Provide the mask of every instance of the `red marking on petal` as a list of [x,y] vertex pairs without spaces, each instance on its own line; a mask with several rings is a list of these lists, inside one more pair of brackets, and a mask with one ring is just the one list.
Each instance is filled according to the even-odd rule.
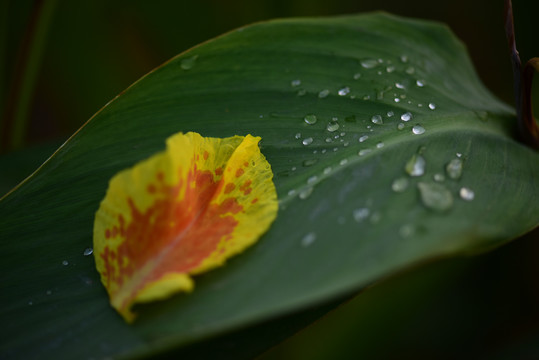
[[244,162],[244,166],[247,167],[248,167],[249,163],[248,162]]
[[234,183],[228,183],[225,188],[224,194],[228,194],[234,190],[236,186],[235,185]]
[[215,174],[218,176],[221,176],[223,173],[223,169],[220,167],[215,170]]
[[[188,273],[193,270],[218,248],[220,241],[230,239],[238,222],[233,216],[244,209],[233,197],[227,198],[219,204],[211,203],[214,196],[224,184],[222,180],[214,180],[212,172],[198,170],[194,163],[185,180],[181,179],[177,185],[171,187],[164,182],[164,176],[157,176],[158,182],[155,187],[154,202],[145,211],[139,211],[131,197],[127,198],[131,217],[129,225],[119,218],[120,228],[113,227],[111,236],[116,236],[119,231],[125,239],[116,250],[117,254],[106,249],[101,255],[106,270],[104,276],[107,282],[115,282],[120,285],[131,278],[135,271],[143,269],[149,262],[151,270],[130,289],[133,295],[147,284],[159,279],[168,273]],[[183,188],[185,193],[181,201],[174,194],[178,195]],[[121,260],[115,264],[115,257]],[[126,304],[133,298],[126,298]],[[105,236],[111,231],[106,229]],[[154,265],[151,261],[160,261]],[[193,184],[194,186],[183,186]]]
[[256,198],[252,200],[251,203],[252,204],[256,204],[254,203],[258,202],[258,198]]
[[148,193],[152,194],[156,192],[156,189],[154,185],[153,184],[149,184],[151,185],[148,185],[147,189]]
[[108,239],[111,237],[111,234],[109,229],[106,229],[105,232],[105,238]]
[[203,155],[205,161],[206,160],[207,160],[209,156],[209,152],[207,151],[205,151]]
[[251,180],[247,180],[241,187],[240,185],[240,190],[245,194],[243,195],[248,195],[252,190],[252,188],[250,186],[252,182]]
[[236,177],[239,177],[243,175],[244,174],[244,170],[241,168],[239,168],[236,172]]

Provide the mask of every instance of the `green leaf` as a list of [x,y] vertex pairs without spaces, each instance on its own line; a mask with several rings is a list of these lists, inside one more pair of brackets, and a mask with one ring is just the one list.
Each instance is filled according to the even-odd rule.
[[[143,356],[174,349],[340,298],[381,278],[428,259],[488,249],[499,245],[537,226],[539,218],[539,154],[513,140],[515,112],[492,96],[479,81],[461,43],[445,27],[430,22],[404,19],[383,13],[329,18],[277,20],[246,27],[193,48],[142,78],[99,112],[35,173],[0,202],[1,306],[2,332],[1,353],[7,357],[30,358],[40,357],[59,358],[121,356]],[[93,216],[113,174],[163,149],[165,138],[178,131],[196,131],[205,136],[224,137],[249,133],[262,137],[262,151],[272,166],[280,203],[279,217],[259,243],[221,268],[197,277],[195,292],[139,307],[140,318],[129,327],[110,306],[91,257],[82,254],[92,243]],[[445,166],[454,159],[462,159],[462,175],[448,176]],[[423,202],[443,185],[442,207],[437,200]],[[412,160],[424,159],[423,172],[420,166],[406,166]],[[310,126],[303,118],[315,114],[317,121]],[[416,135],[411,129],[420,125],[426,132]],[[446,176],[443,182],[434,182],[435,174]],[[419,183],[428,184],[420,195]]]

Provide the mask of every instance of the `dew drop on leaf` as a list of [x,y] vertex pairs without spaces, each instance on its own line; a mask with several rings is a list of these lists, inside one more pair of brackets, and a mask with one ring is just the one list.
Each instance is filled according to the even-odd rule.
[[383,124],[383,120],[381,116],[379,115],[373,115],[371,118],[371,122],[374,124],[380,125]]
[[313,142],[313,138],[311,137],[303,139],[302,144],[306,146],[311,144]]
[[328,96],[329,94],[329,90],[327,89],[323,89],[325,90],[320,91],[318,95],[319,98],[324,98]]
[[412,119],[412,114],[409,112],[405,112],[407,113],[402,114],[400,118],[401,118],[401,120],[406,122]]
[[378,65],[378,61],[375,59],[370,58],[366,58],[361,60],[360,63],[363,68],[370,69],[375,67]]
[[333,132],[338,130],[340,126],[339,125],[336,121],[332,121],[327,124],[327,129],[329,132]]
[[460,197],[464,200],[468,201],[472,201],[474,199],[475,195],[474,191],[468,188],[464,187],[462,187],[459,192]]
[[310,125],[314,125],[317,121],[317,119],[316,115],[312,114],[309,114],[305,116],[304,119],[305,122]]
[[455,158],[457,159],[452,159],[446,166],[446,172],[449,177],[450,178],[456,180],[460,178],[462,174],[463,165],[463,161],[459,158]]
[[180,66],[183,70],[189,70],[193,68],[195,66],[198,55],[193,56],[182,60],[181,59]]
[[415,125],[414,127],[413,125],[412,132],[413,134],[418,135],[424,134],[426,130],[425,129],[425,128],[420,125]]
[[368,218],[370,214],[370,210],[367,208],[360,208],[353,211],[353,217],[356,222],[361,222]]
[[350,93],[350,89],[349,87],[345,87],[338,90],[338,95],[341,96],[345,96]]
[[395,179],[392,184],[392,190],[396,192],[403,192],[408,188],[409,184],[409,180],[405,177],[400,177],[396,179]]
[[316,239],[316,233],[314,232],[310,232],[304,236],[301,241],[301,245],[305,247],[307,247],[311,245]]
[[299,193],[299,198],[303,200],[308,198],[312,193],[313,191],[313,187],[309,187],[302,189]]
[[424,175],[425,171],[426,163],[425,159],[420,155],[414,154],[406,164],[405,166],[405,170],[410,176],[414,176],[415,177]]
[[439,183],[431,183],[421,182],[417,185],[420,192],[421,200],[425,207],[440,212],[449,210],[453,204],[453,197],[450,191],[443,185]]

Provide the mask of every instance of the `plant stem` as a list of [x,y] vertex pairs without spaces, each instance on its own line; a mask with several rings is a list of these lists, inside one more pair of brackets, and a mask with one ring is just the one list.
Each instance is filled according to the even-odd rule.
[[535,71],[539,71],[539,58],[534,58],[529,61],[523,69],[522,65],[516,45],[515,37],[513,13],[511,0],[505,0],[505,27],[509,48],[513,70],[514,80],[514,93],[516,105],[517,117],[519,134],[522,141],[534,148],[539,149],[539,127],[533,116],[531,96],[532,83]]
[[14,150],[23,147],[27,131],[31,103],[43,53],[45,48],[48,30],[52,19],[57,0],[39,0],[36,1],[33,13],[19,53],[19,60],[4,111],[4,129],[2,145],[3,150]]

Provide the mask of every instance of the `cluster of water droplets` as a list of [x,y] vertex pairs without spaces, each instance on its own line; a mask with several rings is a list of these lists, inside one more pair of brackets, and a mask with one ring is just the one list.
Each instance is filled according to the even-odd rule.
[[[314,193],[316,185],[339,169],[355,162],[354,157],[369,157],[389,144],[380,139],[381,135],[395,130],[404,134],[400,136],[420,137],[428,132],[428,118],[438,111],[438,105],[430,99],[434,93],[430,89],[429,84],[424,78],[425,70],[405,55],[392,60],[384,59],[364,58],[359,61],[359,68],[351,74],[348,82],[344,82],[339,88],[324,87],[313,89],[311,83],[298,77],[290,79],[290,86],[297,96],[309,96],[312,102],[325,102],[330,98],[336,100],[347,99],[358,102],[366,101],[377,105],[362,106],[359,102],[358,109],[386,108],[369,114],[349,113],[330,115],[312,111],[301,115],[300,129],[293,134],[293,139],[299,142],[301,150],[300,162],[290,167],[288,171],[298,171],[302,168],[302,174],[307,180],[289,191],[288,195],[303,200],[307,199]],[[456,194],[447,187],[448,181],[457,181],[462,174],[463,160],[460,155],[453,159],[449,159],[442,170],[427,178],[427,163],[422,148],[404,164],[404,174],[394,179],[389,190],[397,194],[416,189],[421,202],[427,209],[437,212],[448,212],[454,205],[456,196],[464,201],[472,201],[475,196],[473,190],[467,187],[461,187]],[[356,208],[349,217],[357,223],[369,222],[375,225],[382,217],[382,213],[372,208],[372,204]],[[413,224],[404,224],[398,231],[403,238],[414,235],[417,229]],[[316,233],[310,232],[301,239],[302,246],[309,246],[316,240]],[[376,88],[369,92],[365,92],[365,83],[374,83]],[[322,160],[325,155],[333,166],[322,167]],[[340,216],[341,223],[346,222],[347,216]],[[344,148],[355,149],[354,153]]]
[[[444,183],[446,181],[446,177],[452,181],[456,181],[460,179],[463,173],[464,160],[462,153],[457,153],[455,158],[450,159],[445,166],[445,174],[439,172],[434,174],[432,180],[420,180],[417,184],[421,200],[424,206],[432,210],[443,212],[452,208],[454,202],[454,198],[453,194]],[[404,192],[408,187],[411,179],[415,177],[419,178],[425,175],[427,163],[423,155],[425,148],[420,148],[420,150],[407,161],[404,168],[409,177],[399,177],[394,180],[392,184],[392,190],[395,192]],[[463,200],[469,201],[474,200],[475,194],[470,188],[465,187],[461,187],[458,192],[459,197]]]

